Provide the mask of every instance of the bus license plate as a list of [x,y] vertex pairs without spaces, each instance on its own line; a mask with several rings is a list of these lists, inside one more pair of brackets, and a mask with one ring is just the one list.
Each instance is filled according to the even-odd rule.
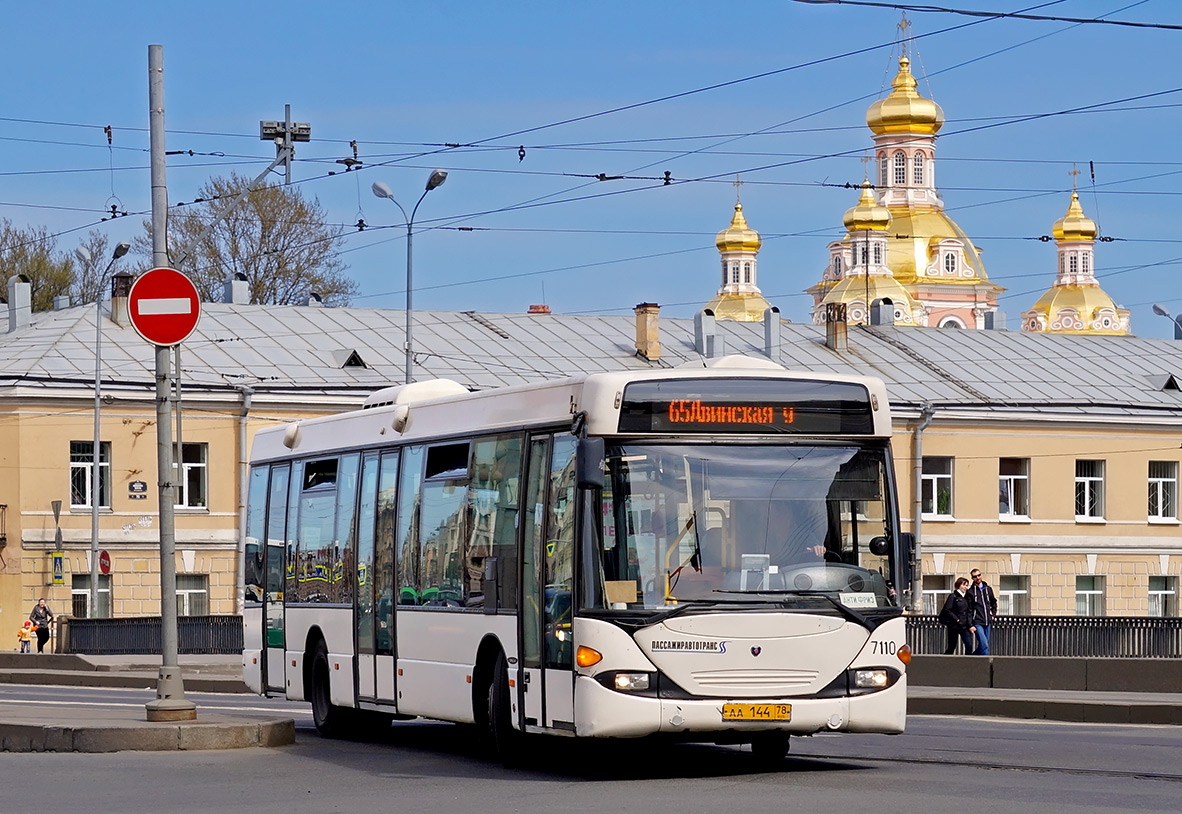
[[791,721],[791,704],[723,704],[722,715],[723,720],[777,721]]

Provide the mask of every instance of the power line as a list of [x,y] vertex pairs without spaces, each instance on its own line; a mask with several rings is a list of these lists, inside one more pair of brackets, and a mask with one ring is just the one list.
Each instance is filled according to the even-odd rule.
[[1167,30],[1182,30],[1182,25],[1089,18],[1037,15],[1020,12],[991,12],[927,5],[904,3],[878,2],[871,0],[794,0],[794,2],[817,5],[844,5],[885,8],[920,13],[943,13],[981,18],[998,19],[1006,18],[1050,22],[1068,22],[1078,24],[1091,24]]

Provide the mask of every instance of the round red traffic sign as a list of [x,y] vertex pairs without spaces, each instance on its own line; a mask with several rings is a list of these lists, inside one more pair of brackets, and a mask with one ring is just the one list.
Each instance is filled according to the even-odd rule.
[[192,281],[184,274],[174,269],[164,267],[151,270],[140,276],[131,287],[128,300],[130,318],[134,328],[147,341],[159,346],[171,346],[181,343],[192,333],[200,316],[200,298]]
[[109,553],[105,550],[99,551],[98,562],[99,569],[102,575],[109,575],[111,570],[111,561]]

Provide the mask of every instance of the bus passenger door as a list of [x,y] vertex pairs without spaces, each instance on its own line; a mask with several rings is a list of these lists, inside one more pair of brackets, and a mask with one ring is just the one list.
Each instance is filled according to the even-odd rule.
[[378,453],[372,452],[364,454],[361,466],[356,559],[355,633],[356,637],[358,698],[362,700],[372,700],[376,699],[374,570],[375,562],[375,530],[377,487]]
[[573,436],[562,435],[531,440],[527,492],[527,515],[524,522],[523,583],[523,705],[526,722],[552,728],[574,730],[573,671],[574,524],[576,515],[574,466],[575,440]]
[[289,464],[272,467],[267,521],[264,571],[263,614],[264,621],[263,646],[264,687],[267,692],[286,693],[285,670],[284,587],[286,572],[286,549],[290,469]]

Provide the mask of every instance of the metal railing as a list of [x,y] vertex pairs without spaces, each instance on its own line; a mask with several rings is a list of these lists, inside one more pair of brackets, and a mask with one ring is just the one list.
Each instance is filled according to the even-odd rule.
[[[998,656],[1056,656],[1098,658],[1182,658],[1182,618],[1146,617],[1020,616],[997,616],[990,628],[990,654]],[[907,639],[915,654],[943,654],[946,643],[946,628],[932,615],[917,615],[907,617]]]
[[[117,617],[113,618],[71,618],[63,621],[58,652],[97,655],[149,655],[161,653],[161,617]],[[177,620],[178,628],[178,652],[182,654],[241,654],[243,647],[242,616],[179,616]]]

